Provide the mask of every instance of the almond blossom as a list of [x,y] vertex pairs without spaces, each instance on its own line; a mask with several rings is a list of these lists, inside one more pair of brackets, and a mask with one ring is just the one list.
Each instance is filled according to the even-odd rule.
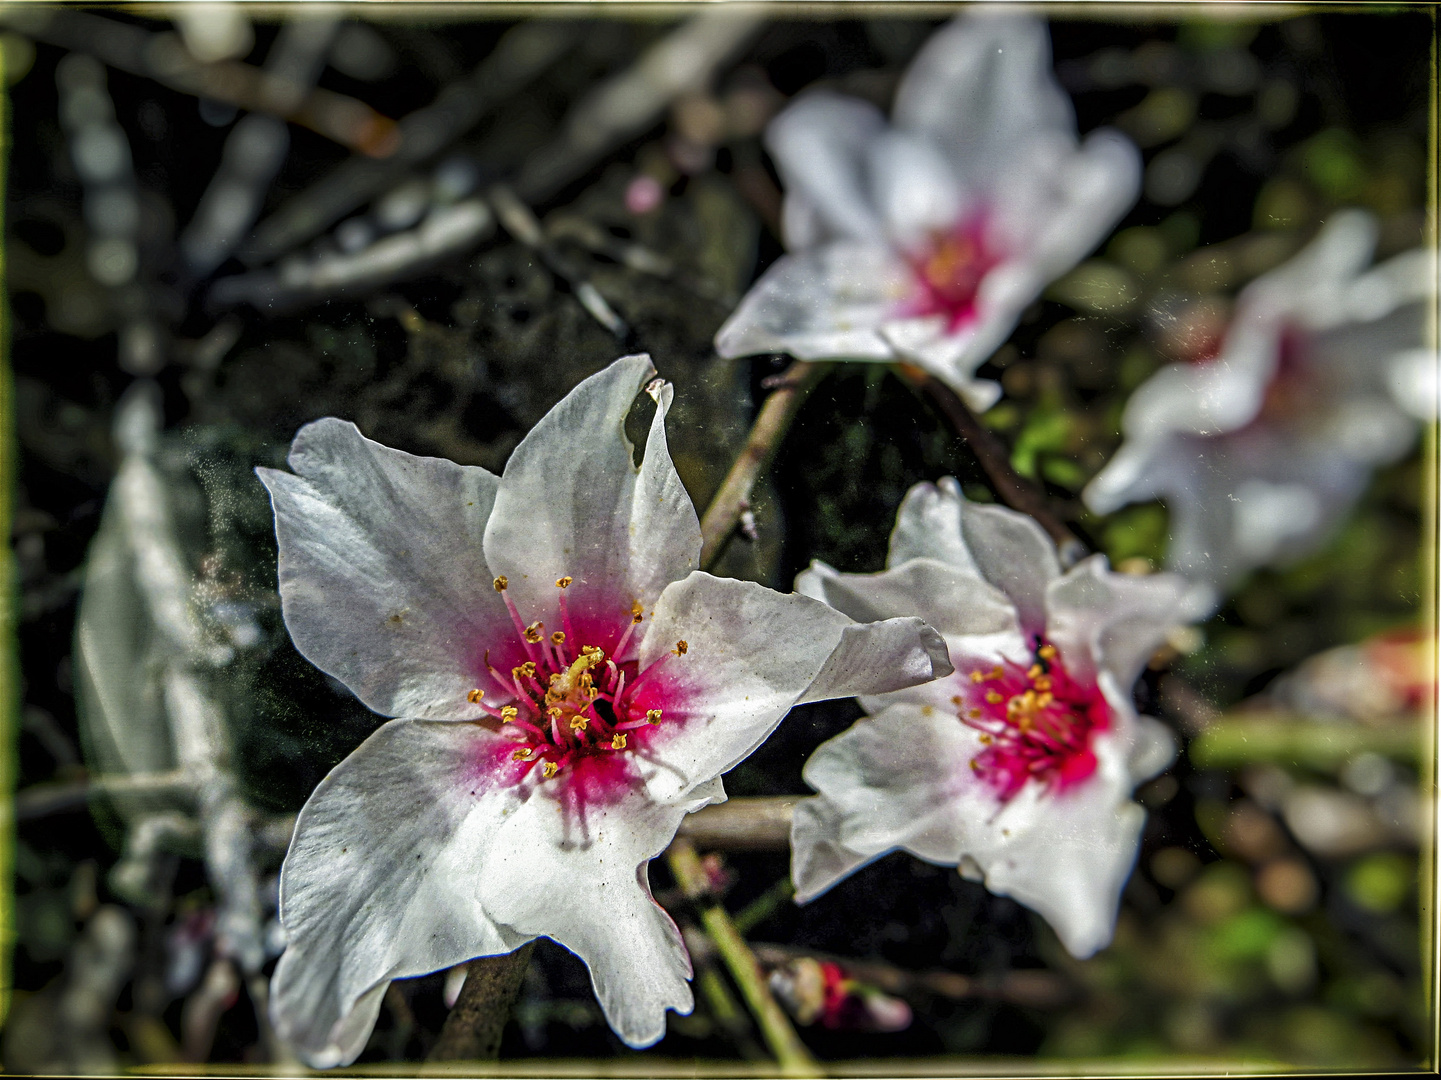
[[[615,1031],[632,1046],[650,1045],[664,1034],[665,1010],[690,1011],[689,959],[676,926],[650,896],[646,866],[669,844],[684,814],[726,798],[720,776],[756,748],[797,702],[901,688],[951,671],[939,636],[915,617],[862,626],[815,600],[699,572],[699,522],[668,455],[664,421],[674,393],[643,356],[631,356],[588,378],[546,415],[516,448],[500,478],[481,468],[409,455],[368,440],[351,424],[330,417],[302,427],[290,448],[291,473],[260,469],[275,509],[284,619],[299,652],[389,720],[328,775],[302,808],[281,875],[281,920],[289,941],[274,976],[270,1011],[277,1030],[315,1067],[350,1063],[363,1050],[389,982],[507,951],[544,934],[587,963],[601,1007]],[[639,467],[623,427],[642,384],[657,406]]]
[[796,900],[807,903],[863,865],[897,848],[959,872],[1041,913],[1071,953],[1084,958],[1111,941],[1120,893],[1134,863],[1145,813],[1130,797],[1135,786],[1163,770],[1174,756],[1174,740],[1163,724],[1135,712],[1131,686],[1168,631],[1198,611],[1197,590],[1177,575],[1134,576],[1111,573],[1103,556],[1091,556],[1062,574],[1054,545],[1033,519],[1004,508],[967,502],[953,478],[913,487],[900,507],[885,572],[845,575],[818,561],[799,577],[796,588],[863,620],[910,613],[940,630],[956,670],[951,678],[859,700],[869,715],[816,750],[802,776],[819,794],[798,804],[791,829]]
[[1255,567],[1284,564],[1321,544],[1365,489],[1373,468],[1401,459],[1414,443],[1418,419],[1435,417],[1436,353],[1423,347],[1428,303],[1434,297],[1433,258],[1418,248],[1372,268],[1377,226],[1371,214],[1354,210],[1338,214],[1306,248],[1288,262],[1251,282],[1239,295],[1229,325],[1201,345],[1187,361],[1165,366],[1134,392],[1121,419],[1125,443],[1084,492],[1085,502],[1096,513],[1109,513],[1127,503],[1163,498],[1171,514],[1170,566],[1222,592]]
[[803,360],[911,361],[947,383],[979,410],[990,407],[1001,394],[996,382],[975,379],[974,372],[1009,336],[1021,313],[1048,284],[1082,259],[1130,208],[1138,197],[1141,169],[1138,150],[1119,133],[1103,129],[1078,142],[1073,106],[1051,74],[1050,45],[1044,24],[1015,14],[984,13],[957,19],[933,35],[916,57],[897,90],[890,124],[872,104],[826,91],[807,93],[771,121],[765,141],[786,188],[782,226],[788,253],[767,270],[716,335],[716,349],[724,357],[783,351]]

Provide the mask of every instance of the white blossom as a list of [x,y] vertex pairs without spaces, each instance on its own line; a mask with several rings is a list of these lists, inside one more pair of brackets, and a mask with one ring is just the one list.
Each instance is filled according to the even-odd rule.
[[[588,378],[546,415],[517,447],[500,478],[481,468],[403,453],[368,440],[351,424],[330,417],[302,427],[290,448],[291,473],[260,469],[276,513],[284,619],[298,650],[378,713],[392,717],[324,779],[301,811],[281,875],[281,920],[289,942],[274,975],[270,1010],[277,1030],[313,1066],[345,1065],[363,1051],[389,981],[512,950],[538,935],[551,937],[585,961],[609,1024],[632,1046],[648,1046],[664,1034],[664,1010],[690,1011],[689,960],[677,927],[649,895],[647,862],[666,848],[685,814],[726,798],[719,776],[753,751],[797,702],[904,687],[950,671],[939,636],[914,617],[861,626],[813,599],[700,573],[698,520],[668,455],[664,421],[673,393],[643,356],[631,356]],[[642,383],[657,405],[639,467],[623,424]]]
[[956,19],[927,41],[898,87],[890,124],[872,104],[828,92],[806,93],[767,128],[766,143],[786,187],[782,227],[789,253],[768,269],[717,334],[715,347],[723,357],[785,351],[802,360],[837,359],[913,362],[947,383],[979,410],[999,398],[1000,386],[973,373],[1009,336],[1023,310],[1054,280],[1084,257],[1136,201],[1142,168],[1136,147],[1115,131],[1102,130],[1078,142],[1073,106],[1052,75],[1048,36],[1043,23],[1013,14],[984,13]]
[[859,867],[895,849],[947,866],[1041,913],[1071,953],[1084,957],[1109,943],[1121,892],[1136,857],[1145,812],[1131,797],[1134,786],[1164,770],[1174,756],[1174,739],[1161,723],[1135,713],[1132,685],[1168,630],[1197,612],[1200,596],[1182,577],[1168,574],[1141,577],[1112,573],[1101,555],[1087,558],[1063,575],[1054,545],[1033,519],[1003,508],[969,503],[950,478],[913,488],[900,508],[885,572],[846,575],[818,562],[800,576],[796,587],[859,619],[914,614],[940,630],[956,672],[924,686],[859,698],[869,716],[817,749],[802,775],[819,794],[798,804],[791,833],[797,901],[809,902]]
[[1217,590],[1214,599],[1254,567],[1285,564],[1322,544],[1364,490],[1373,468],[1401,459],[1414,443],[1417,421],[1436,415],[1436,354],[1424,347],[1427,303],[1435,296],[1433,257],[1418,249],[1371,267],[1377,227],[1370,214],[1353,210],[1338,214],[1301,253],[1244,288],[1217,345],[1201,347],[1190,360],[1165,366],[1134,392],[1122,416],[1123,446],[1083,492],[1089,508],[1107,514],[1127,503],[1162,498],[1172,515],[1168,565]]

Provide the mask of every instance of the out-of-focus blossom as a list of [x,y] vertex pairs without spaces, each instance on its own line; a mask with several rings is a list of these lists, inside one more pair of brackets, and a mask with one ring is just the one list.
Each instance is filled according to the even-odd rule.
[[1283,675],[1268,686],[1264,698],[1268,702],[1312,717],[1353,718],[1367,723],[1412,722],[1419,715],[1429,714],[1436,701],[1435,636],[1416,629],[1405,629],[1373,637],[1357,644],[1334,647],[1308,658],[1293,671]]
[[870,575],[842,574],[819,562],[799,577],[797,590],[823,599],[857,619],[904,613],[921,616],[944,635],[956,671],[949,679],[860,701],[870,715],[817,749],[802,775],[820,794],[797,805],[793,825],[793,870],[798,902],[810,901],[862,865],[898,848],[937,864],[958,865],[961,873],[1040,912],[1075,956],[1087,956],[1110,942],[1120,893],[1136,857],[1145,811],[1130,798],[1134,786],[1163,770],[1174,755],[1174,739],[1163,725],[1134,711],[1131,686],[1169,630],[1195,614],[1204,596],[1178,575],[1131,576],[1109,572],[1103,556],[1092,556],[1062,574],[1054,545],[1031,518],[1003,508],[969,503],[950,478],[911,489],[900,509],[885,572]]
[[808,957],[799,957],[774,969],[769,978],[770,987],[794,1018],[802,1025],[820,1024],[828,1029],[885,1032],[905,1031],[912,1021],[912,1011],[906,1001],[889,995],[850,976],[840,964]]
[[806,361],[827,358],[913,362],[946,382],[978,409],[988,408],[1001,394],[997,383],[976,380],[972,373],[1008,338],[1020,315],[1048,283],[1080,261],[1134,203],[1139,190],[1141,163],[1135,147],[1116,131],[1098,131],[1078,143],[1073,106],[1052,76],[1047,29],[1035,20],[1007,14],[959,18],[933,36],[917,56],[898,89],[891,124],[869,103],[825,92],[808,93],[770,123],[765,140],[786,187],[782,224],[789,253],[768,270],[717,334],[716,347],[722,357],[784,351]]
[[[816,600],[699,572],[699,522],[668,455],[664,421],[673,393],[644,356],[632,356],[587,379],[543,418],[515,450],[502,475],[385,448],[336,418],[317,421],[298,432],[288,459],[294,474],[260,469],[276,513],[283,615],[298,650],[390,720],[326,777],[301,811],[281,877],[281,918],[290,942],[273,976],[272,1015],[277,1029],[312,1065],[348,1064],[363,1050],[389,981],[512,950],[540,934],[554,938],[586,962],[607,1021],[628,1044],[642,1047],[661,1038],[666,1008],[690,1011],[689,960],[677,927],[649,895],[647,863],[667,846],[685,814],[726,797],[719,776],[753,751],[797,702],[900,688],[951,671],[939,636],[915,617],[862,626]],[[640,467],[624,434],[625,419],[642,383],[657,405]]]
[[1375,467],[1397,460],[1412,447],[1418,419],[1436,415],[1436,355],[1423,348],[1427,299],[1435,295],[1431,258],[1418,249],[1371,268],[1377,226],[1369,213],[1350,211],[1337,215],[1302,253],[1243,289],[1225,332],[1186,362],[1166,366],[1140,387],[1128,402],[1121,425],[1126,441],[1085,491],[1085,501],[1096,513],[1108,513],[1127,503],[1162,498],[1171,512],[1170,566],[1222,592],[1253,568],[1284,563],[1315,548],[1355,503]]

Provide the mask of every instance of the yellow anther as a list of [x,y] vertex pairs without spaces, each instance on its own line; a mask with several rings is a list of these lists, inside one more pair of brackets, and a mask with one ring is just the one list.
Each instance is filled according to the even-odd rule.
[[472,703],[476,703],[480,702],[484,695],[484,691],[478,687],[469,691],[467,695],[467,700]]
[[570,727],[572,731],[583,731],[587,729],[588,725],[588,719],[582,715],[577,714],[572,716]]
[[978,669],[971,672],[970,677],[972,682],[978,684],[985,680],[986,676],[984,672]]
[[532,643],[536,643],[540,642],[543,632],[543,623],[538,621],[525,628],[524,635],[526,641]]
[[508,586],[508,580],[504,575],[495,577],[493,584],[494,589],[498,592],[502,592],[506,590]]
[[643,607],[639,600],[633,602],[631,610],[633,623],[641,623],[643,616]]
[[622,750],[626,748],[627,742],[627,736],[623,733],[614,733],[611,743],[612,750]]
[[556,580],[555,584],[557,588],[563,589],[567,588],[572,584],[573,578],[567,574]]
[[527,746],[519,749],[514,752],[512,756],[513,760],[521,761],[530,759],[533,753],[532,747]]
[[973,771],[978,772],[980,771],[980,766],[977,760],[973,758],[970,762],[970,767]]
[[684,640],[678,640],[674,651],[677,656],[685,655],[688,650],[688,643]]
[[964,703],[962,698],[959,696],[952,696],[950,700],[953,705],[960,706]]
[[992,679],[999,679],[1003,677],[1004,673],[1002,666],[996,664],[993,668],[989,676]]
[[658,708],[648,710],[646,716],[647,723],[656,724],[660,722],[662,715],[662,710]]
[[584,688],[585,695],[592,701],[596,699],[599,696],[600,692],[599,688],[592,686],[588,686]]
[[504,723],[508,723],[514,720],[518,717],[518,709],[514,706],[504,706],[501,710],[501,718]]
[[552,705],[547,710],[547,714],[553,718],[559,719],[562,715],[564,711],[559,705]]
[[1027,678],[1033,680],[1039,677],[1043,674],[1043,668],[1038,664],[1034,664],[1027,670]]
[[600,647],[592,645],[586,645],[581,647],[580,651],[582,655],[589,656],[593,655],[603,659],[604,653]]
[[1037,699],[1037,707],[1043,709],[1051,705],[1054,700],[1054,696],[1049,692],[1042,692]]
[[971,708],[968,713],[970,718],[975,719],[980,718],[982,714],[981,710],[977,708]]
[[1050,677],[1042,675],[1034,680],[1034,685],[1038,690],[1047,691],[1052,688],[1052,681]]
[[1037,655],[1041,658],[1047,660],[1051,660],[1055,658],[1057,654],[1057,650],[1052,644],[1046,644],[1037,649]]
[[988,692],[985,696],[986,702],[993,704],[998,704],[1003,700],[1003,696],[998,692],[993,690]]
[[518,677],[534,677],[536,670],[536,664],[532,661],[527,661],[513,669],[513,676]]
[[563,680],[565,674],[558,672],[550,674],[547,685],[551,687],[554,687]]
[[556,775],[558,771],[558,767],[555,762],[547,760],[542,767],[543,777],[549,779]]
[[563,644],[565,640],[565,634],[562,630],[551,633],[550,638],[552,644],[558,646]]

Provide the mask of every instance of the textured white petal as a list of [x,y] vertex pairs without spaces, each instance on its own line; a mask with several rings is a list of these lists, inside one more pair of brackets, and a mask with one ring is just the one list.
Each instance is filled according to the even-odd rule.
[[491,577],[480,543],[499,480],[484,469],[406,454],[364,438],[352,424],[328,417],[302,427],[292,444],[289,460],[295,475],[268,469],[256,470],[272,495],[279,549],[279,577],[285,622],[299,651],[320,668],[341,680],[369,707],[383,714],[460,720],[480,713],[464,696],[475,684],[482,649],[509,619],[490,586]]
[[1324,330],[1353,319],[1349,297],[1352,285],[1370,261],[1376,242],[1378,227],[1375,216],[1366,211],[1352,209],[1338,212],[1326,223],[1307,247],[1283,265],[1256,279],[1241,292],[1237,304],[1238,317],[1249,311],[1276,313],[1313,330]]
[[[640,648],[641,672],[665,656],[662,678],[681,702],[685,722],[662,722],[647,742],[647,754],[657,767],[647,780],[651,796],[665,803],[685,796],[694,786],[720,775],[750,754],[770,733],[822,673],[852,621],[833,609],[805,596],[779,594],[755,584],[696,572],[663,592]],[[893,628],[882,629],[883,663],[873,670],[829,671],[827,678],[840,693],[855,694],[870,686],[890,688],[930,676],[935,661],[920,622],[911,622],[898,647]],[[870,653],[865,635],[847,640],[849,656]],[[684,655],[673,654],[678,640],[688,643]]]
[[822,797],[802,799],[794,808],[791,827],[792,873],[796,903],[806,903],[818,896],[874,858],[860,855],[844,847],[838,839],[841,820],[840,811]]
[[985,175],[1000,166],[1028,141],[1055,133],[1074,134],[1073,106],[1052,75],[1049,39],[1044,25],[1034,19],[1009,13],[958,18],[934,34],[912,62],[897,91],[893,120],[902,129],[929,135],[942,146],[970,187],[985,188]]
[[1138,716],[1134,728],[1134,744],[1127,758],[1128,771],[1133,784],[1143,783],[1165,771],[1176,759],[1179,747],[1176,737],[1168,727],[1149,716]]
[[788,353],[803,361],[836,358],[884,361],[894,360],[894,351],[877,330],[906,298],[911,286],[908,267],[890,247],[877,243],[838,241],[782,257],[765,272],[718,331],[714,343],[719,356],[730,358],[768,352]]
[[961,525],[962,507],[965,501],[954,478],[946,477],[933,484],[923,482],[912,487],[902,501],[890,539],[887,566],[894,567],[914,558],[928,558],[937,560],[973,574],[977,573],[975,563],[963,539]]
[[1046,588],[1061,573],[1054,544],[1033,518],[1004,507],[963,502],[962,534],[980,575],[1006,595],[1015,606],[1023,633],[1030,634],[1043,632],[1046,621],[1045,604]]
[[844,628],[839,642],[816,677],[797,700],[797,704],[847,697],[884,694],[928,683],[953,673],[945,640],[933,627],[916,617],[898,617],[854,624]]
[[625,613],[636,599],[651,605],[667,583],[680,579],[699,563],[700,533],[695,511],[677,476],[667,450],[663,421],[672,396],[668,386],[656,389],[657,406],[640,469],[633,464],[633,447],[624,434],[624,421],[641,386],[655,374],[648,356],[624,357],[581,383],[544,416],[514,451],[504,471],[484,539],[485,556],[494,574],[508,577],[510,594],[526,622],[538,619],[554,625],[558,602],[557,578],[573,577],[567,600],[571,605]]
[[856,99],[825,92],[805,94],[775,117],[767,127],[764,141],[791,199],[793,193],[803,200],[808,221],[806,235],[793,238],[815,242],[843,238],[880,242],[883,236],[883,223],[870,205],[864,169],[866,146],[885,129],[886,122],[876,107]]
[[959,395],[970,409],[979,413],[987,410],[999,400],[1003,389],[994,381],[974,378],[974,373],[1010,335],[1021,309],[1035,297],[1034,289],[1016,304],[998,305],[988,302],[985,295],[989,287],[1003,271],[995,270],[983,281],[977,297],[975,319],[953,332],[948,330],[943,315],[889,320],[881,327],[881,333],[899,357],[909,361],[939,379]]
[[911,615],[920,618],[947,637],[963,634],[1019,633],[1015,609],[1003,592],[971,573],[931,558],[915,558],[876,574],[842,574],[818,560],[801,576],[807,580],[804,590],[798,577],[797,591],[819,598],[860,623]]
[[877,208],[892,242],[908,250],[925,242],[931,232],[951,229],[967,208],[968,200],[949,162],[930,140],[892,129],[877,133],[864,148],[870,203]]
[[1096,674],[1097,667],[1110,672],[1121,686],[1131,686],[1155,650],[1165,641],[1168,631],[1204,615],[1207,597],[1183,577],[1171,573],[1140,576],[1112,573],[1103,555],[1093,555],[1050,583],[1047,592],[1047,635],[1060,650],[1069,671],[1079,676]]
[[1441,366],[1441,358],[1436,351],[1418,348],[1405,351],[1394,356],[1386,375],[1388,388],[1397,404],[1418,420],[1434,421],[1438,414],[1438,397],[1441,393],[1441,382],[1438,378],[1438,370]]
[[717,782],[703,787],[688,802],[658,806],[640,787],[613,798],[587,802],[555,797],[568,789],[552,780],[541,787],[499,825],[484,878],[475,885],[486,910],[521,934],[549,936],[579,956],[589,969],[596,994],[610,1025],[629,1046],[650,1046],[665,1034],[665,1009],[689,1014],[692,1005],[690,960],[675,924],[651,897],[647,879],[647,863],[670,843],[684,814],[725,796]]
[[364,1047],[386,984],[392,979],[431,972],[482,955],[511,951],[528,937],[496,923],[483,906],[478,892],[497,827],[516,802],[512,791],[488,786],[483,763],[490,752],[503,752],[508,742],[478,725],[394,720],[379,729],[324,779],[302,809],[281,874],[281,920],[289,941],[274,974],[270,1013],[280,1035],[317,1067],[350,1063]]

